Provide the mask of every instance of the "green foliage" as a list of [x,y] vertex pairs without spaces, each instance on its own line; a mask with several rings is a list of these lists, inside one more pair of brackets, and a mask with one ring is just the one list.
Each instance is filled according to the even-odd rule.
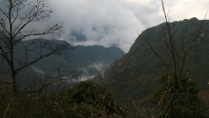
[[157,104],[157,105],[160,109],[160,113],[163,114],[168,108],[168,111],[166,115],[168,117],[175,117],[182,118],[186,117],[190,118],[197,117],[203,117],[205,109],[203,104],[200,98],[199,94],[199,90],[197,86],[197,83],[187,76],[184,76],[180,77],[177,86],[174,77],[173,78],[172,74],[166,74],[161,77],[158,80],[159,85],[154,94],[151,98],[150,98],[153,103]]
[[105,99],[109,98],[109,99],[113,98],[113,93],[107,92],[105,91],[107,90],[101,87],[97,84],[93,82],[81,82],[74,87],[68,90],[68,94],[71,99],[72,102],[80,103],[79,104],[84,102],[86,103],[99,102],[100,99]]
[[72,103],[83,105],[84,104],[90,104],[93,106],[91,107],[96,107],[96,109],[103,109],[108,113],[106,114],[111,114],[116,112],[117,110],[116,105],[114,100],[114,96],[115,97],[113,92],[110,92],[106,91],[106,89],[93,82],[81,82],[74,87],[70,89],[69,89],[67,93],[70,99],[69,102]]
[[52,94],[44,94],[44,92],[37,94],[15,94],[11,91],[10,86],[0,86],[0,117],[6,117],[4,118],[15,117],[32,117],[45,117],[56,118],[61,117],[68,118],[79,118],[86,117],[84,118],[95,117],[109,117],[113,118],[125,116],[126,114],[122,112],[118,105],[115,104],[114,97],[114,93],[110,92],[93,82],[81,82],[73,87],[69,88],[64,91]]

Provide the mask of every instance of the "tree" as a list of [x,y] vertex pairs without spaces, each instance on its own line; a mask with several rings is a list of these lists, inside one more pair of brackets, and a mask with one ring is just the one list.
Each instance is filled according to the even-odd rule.
[[80,104],[82,103],[93,104],[97,104],[108,108],[109,106],[109,109],[113,109],[114,107],[114,103],[113,99],[114,95],[112,92],[108,92],[105,88],[103,88],[97,84],[93,82],[79,82],[75,87],[68,90],[68,94],[70,99],[71,99],[70,101]]
[[[52,44],[48,44],[46,40],[46,42],[40,42],[39,48],[32,48],[33,42],[28,44],[21,43],[23,39],[29,38],[32,36],[40,36],[52,33],[56,33],[63,25],[62,21],[45,27],[45,28],[41,30],[37,28],[33,28],[38,25],[37,24],[45,21],[49,19],[52,11],[49,5],[43,0],[1,0],[0,15],[1,13],[0,24],[0,52],[1,72],[5,75],[9,75],[10,82],[4,81],[0,83],[10,84],[14,93],[18,92],[17,91],[17,76],[22,70],[48,56],[59,53],[63,50],[67,49],[69,45],[65,44],[57,44],[59,45]],[[22,46],[24,50],[23,55],[15,55],[16,50],[14,49],[18,46]],[[36,57],[32,59],[28,57],[32,51],[37,53]]]
[[[151,99],[153,103],[158,104],[159,107],[162,114],[163,112],[167,110],[166,115],[166,117],[178,117],[178,118],[183,117],[203,117],[204,115],[204,107],[200,98],[199,94],[199,90],[197,86],[197,83],[187,76],[185,76],[181,78],[177,88],[176,89],[176,90],[173,89],[174,87],[175,80],[174,80],[172,75],[168,73],[159,78],[158,81],[159,85]],[[172,100],[173,98],[173,106],[167,104],[171,104],[169,100]],[[173,97],[175,94],[176,91],[178,94],[175,98],[174,100]],[[172,116],[171,115],[171,113],[173,113]]]
[[80,82],[75,86],[67,91],[67,92],[69,99],[69,103],[73,104],[73,103],[78,105],[79,106],[83,106],[77,109],[85,113],[85,111],[81,109],[83,109],[88,106],[92,107],[92,109],[86,111],[86,115],[89,112],[93,112],[96,114],[100,114],[99,116],[102,114],[106,116],[107,117],[110,115],[116,114],[120,115],[124,114],[123,115],[126,113],[122,113],[122,112],[119,108],[119,106],[116,106],[114,99],[114,93],[106,90],[107,89],[103,88],[96,83],[94,82]]
[[[183,35],[178,37],[176,36],[177,30],[178,29],[175,25],[175,23],[169,23],[168,18],[168,16],[165,9],[164,2],[165,1],[161,0],[162,6],[163,11],[165,19],[165,27],[162,27],[162,32],[163,36],[161,41],[165,45],[160,48],[155,49],[155,44],[157,43],[148,38],[144,40],[142,36],[141,38],[148,44],[149,47],[156,56],[163,63],[164,67],[168,72],[166,76],[161,79],[161,82],[165,84],[160,85],[160,87],[167,87],[164,92],[168,93],[166,99],[162,99],[165,104],[163,104],[163,108],[160,112],[160,117],[165,117],[169,114],[170,117],[178,117],[179,112],[177,109],[181,107],[181,105],[175,103],[178,101],[180,102],[184,101],[185,94],[192,94],[188,91],[184,91],[182,88],[183,85],[186,89],[188,87],[187,85],[188,80],[187,75],[191,66],[192,56],[192,54],[193,50],[199,39],[203,38],[203,36],[201,33],[201,29],[205,20],[203,20],[200,25],[199,23],[197,26],[196,31],[190,39],[186,42],[184,38],[184,33]],[[194,89],[198,87],[196,83],[195,85],[193,85]],[[198,96],[198,92],[196,91],[196,92],[197,93],[193,94]],[[188,42],[190,42],[189,44],[188,46]],[[166,86],[164,85],[167,84]]]

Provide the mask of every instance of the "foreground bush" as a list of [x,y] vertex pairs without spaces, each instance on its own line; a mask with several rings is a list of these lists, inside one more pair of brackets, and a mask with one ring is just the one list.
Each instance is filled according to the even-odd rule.
[[79,117],[121,117],[125,115],[121,110],[122,107],[119,108],[115,103],[114,98],[114,94],[101,87],[95,83],[91,82],[80,82],[74,87],[66,89],[66,91],[60,92],[56,94],[52,95],[52,94],[48,95],[43,93],[35,94],[15,94],[9,91],[9,87],[2,86],[0,90],[0,117],[55,117],[66,117],[66,118],[70,117],[74,118]]

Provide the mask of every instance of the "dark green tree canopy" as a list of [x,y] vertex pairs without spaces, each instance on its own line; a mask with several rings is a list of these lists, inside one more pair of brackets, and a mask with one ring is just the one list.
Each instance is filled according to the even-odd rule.
[[[159,78],[157,81],[160,84],[154,93],[155,94],[151,97],[151,101],[159,106],[161,114],[167,110],[168,112],[167,116],[169,116],[172,114],[171,113],[176,115],[172,117],[184,118],[182,117],[188,117],[193,118],[194,116],[197,117],[203,117],[204,106],[203,105],[200,98],[199,94],[199,90],[197,86],[197,82],[193,81],[190,77],[185,75],[185,76],[180,77],[177,87],[173,87],[177,85],[175,85],[175,81],[173,78],[172,74],[168,73]],[[173,100],[173,102],[169,102],[172,100]]]

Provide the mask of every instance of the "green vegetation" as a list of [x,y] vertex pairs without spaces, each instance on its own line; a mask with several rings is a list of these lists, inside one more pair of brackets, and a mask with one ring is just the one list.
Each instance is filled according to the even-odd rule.
[[10,89],[2,86],[0,89],[0,117],[6,117],[4,118],[11,117],[54,117],[52,118],[61,117],[68,117],[72,118],[85,117],[121,117],[126,115],[122,112],[122,108],[115,104],[114,98],[114,94],[101,87],[97,84],[93,82],[81,82],[73,87],[69,87],[64,91],[49,95],[43,93],[37,94],[16,94],[14,95]]
[[[181,118],[187,117],[186,118],[200,117],[202,118],[206,116],[205,113],[206,108],[201,100],[200,96],[199,95],[199,90],[197,86],[197,82],[194,81],[190,78],[186,76],[182,77],[181,76],[181,81],[178,82],[178,87],[176,87],[176,90],[173,89],[175,85],[175,83],[172,75],[168,74],[166,74],[158,79],[158,83],[160,84],[156,90],[155,91],[152,97],[150,98],[153,103],[156,104],[157,108],[159,108],[159,111],[162,115],[166,110],[168,111],[166,115],[166,117]],[[170,103],[171,99],[173,103],[172,104]]]
[[[207,94],[198,95],[204,91],[208,91],[208,76],[209,64],[207,61],[209,58],[206,51],[209,47],[208,37],[207,33],[209,29],[209,20],[199,20],[195,17],[190,19],[177,22],[166,22],[154,27],[148,28],[138,37],[128,53],[121,58],[115,61],[106,71],[104,75],[105,80],[101,83],[117,93],[117,102],[123,102],[129,105],[130,101],[130,98],[137,104],[135,109],[145,110],[148,114],[146,117],[187,117],[209,117],[204,114],[208,114],[207,107],[208,107]],[[155,80],[160,77],[161,82],[157,83]],[[99,82],[99,76],[94,79]],[[149,98],[155,101],[154,103],[149,101]],[[164,97],[162,93],[166,91],[167,92]],[[155,104],[161,102],[163,104]],[[200,100],[204,98],[205,101]],[[172,78],[169,81],[168,78]],[[169,74],[164,75],[165,73]]]

